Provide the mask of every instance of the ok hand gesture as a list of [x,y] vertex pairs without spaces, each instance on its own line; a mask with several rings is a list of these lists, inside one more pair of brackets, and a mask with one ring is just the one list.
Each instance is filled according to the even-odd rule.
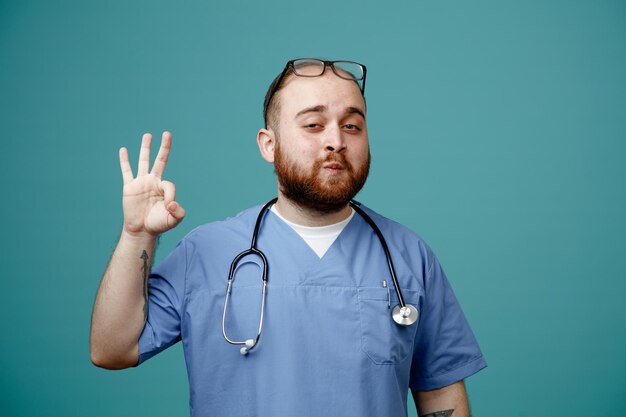
[[172,182],[166,181],[161,178],[167,163],[171,144],[171,132],[163,132],[161,144],[159,151],[151,171],[149,173],[150,155],[150,150],[152,135],[148,133],[143,135],[138,165],[137,176],[133,178],[133,173],[129,161],[127,148],[122,147],[119,152],[120,163],[123,179],[123,198],[124,232],[134,236],[149,236],[154,237],[176,226],[185,217],[185,210],[175,200],[175,186]]

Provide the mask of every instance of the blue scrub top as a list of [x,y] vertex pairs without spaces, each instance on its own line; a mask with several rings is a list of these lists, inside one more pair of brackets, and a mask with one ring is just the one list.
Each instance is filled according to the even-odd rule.
[[[268,261],[268,286],[263,329],[258,345],[246,357],[239,354],[239,347],[227,343],[222,336],[222,317],[229,270],[233,257],[249,247],[256,218],[262,206],[257,206],[226,220],[200,226],[183,238],[171,254],[153,269],[150,276],[148,319],[139,341],[140,363],[182,339],[189,379],[191,416],[344,416],[407,416],[407,389],[428,390],[442,387],[463,379],[485,367],[486,363],[440,264],[430,248],[412,231],[361,206],[374,220],[386,238],[405,302],[415,305],[420,314],[417,324],[406,327],[395,324],[388,306],[388,290],[383,287],[383,279],[390,285],[391,308],[398,304],[382,246],[374,232],[356,213],[321,260],[295,231],[270,211],[266,212],[256,246],[265,253]],[[226,320],[226,331],[230,339],[240,341],[256,338],[260,316],[262,263],[257,256],[249,256],[237,267]]]

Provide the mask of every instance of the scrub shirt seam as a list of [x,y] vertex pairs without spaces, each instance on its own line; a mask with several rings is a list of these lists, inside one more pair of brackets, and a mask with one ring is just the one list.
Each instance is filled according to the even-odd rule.
[[428,379],[440,377],[455,371],[468,365],[484,357],[482,354],[480,354],[471,358],[466,361],[449,368],[444,369],[437,373],[431,374],[425,374],[423,379]]
[[188,300],[187,287],[187,279],[188,263],[187,248],[186,239],[184,239],[183,242],[184,247],[185,263],[184,275],[183,284],[183,295],[179,313],[180,314],[181,328],[180,327],[181,338],[182,340],[182,331],[184,327],[184,323],[185,317],[184,311]]
[[[434,266],[435,260],[434,256],[432,256],[431,263],[429,267],[428,266],[427,275],[428,280],[430,280],[432,276],[432,271]],[[424,286],[425,288],[425,283]]]
[[[423,379],[427,379],[439,377],[455,371],[484,357],[482,354],[480,354],[471,358],[466,361],[459,364],[454,364],[456,366],[443,369],[437,373],[431,374],[425,374]],[[433,255],[430,267],[428,268],[427,275],[429,282],[432,276],[432,270],[434,266],[435,261],[435,257]],[[426,287],[426,281],[423,286]],[[426,294],[426,288],[424,288],[425,292]]]

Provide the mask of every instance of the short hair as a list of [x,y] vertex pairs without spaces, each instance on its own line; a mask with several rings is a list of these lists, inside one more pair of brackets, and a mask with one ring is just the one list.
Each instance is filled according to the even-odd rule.
[[[290,78],[294,76],[293,71],[293,67],[289,66],[281,80],[282,71],[274,78],[267,91],[264,100],[263,112],[265,128],[270,128],[273,130],[278,131],[279,118],[280,98],[278,94],[282,87]],[[365,97],[361,91],[365,106],[367,106]],[[358,82],[354,80],[355,83],[360,90]],[[274,92],[273,96],[271,96],[273,90]]]
[[[281,80],[282,70],[274,79],[267,90],[264,101],[263,113],[265,125],[265,129],[269,127],[274,130],[277,130],[279,120],[278,111],[280,107],[280,99],[278,95],[280,89],[291,76],[293,76],[293,70],[290,66],[287,70]],[[275,92],[271,98],[272,91]],[[279,81],[281,85],[278,85]]]

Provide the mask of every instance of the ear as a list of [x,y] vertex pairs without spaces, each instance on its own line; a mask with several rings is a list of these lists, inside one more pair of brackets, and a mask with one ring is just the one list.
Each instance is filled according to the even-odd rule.
[[268,163],[274,163],[274,155],[275,139],[275,135],[273,131],[263,128],[258,131],[257,138],[257,143],[262,156]]

